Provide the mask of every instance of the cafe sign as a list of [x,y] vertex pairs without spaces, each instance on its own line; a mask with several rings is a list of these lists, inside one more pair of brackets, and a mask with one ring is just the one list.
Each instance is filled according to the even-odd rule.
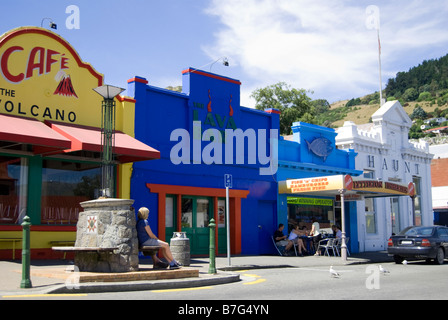
[[34,27],[22,27],[8,32],[0,36],[0,113],[5,114],[34,118],[42,121],[46,120],[100,127],[101,123],[101,98],[92,89],[103,85],[103,75],[94,70],[90,64],[83,62],[78,54],[70,44],[58,35],[46,29]]

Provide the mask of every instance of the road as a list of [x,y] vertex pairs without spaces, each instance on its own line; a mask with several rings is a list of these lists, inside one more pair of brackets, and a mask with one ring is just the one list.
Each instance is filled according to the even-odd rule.
[[239,271],[242,281],[234,283],[216,286],[170,290],[164,290],[129,292],[121,292],[73,295],[16,297],[4,297],[4,300],[23,299],[37,299],[48,300],[52,299],[101,300],[147,300],[158,301],[177,300],[181,301],[188,300],[218,300],[222,303],[234,303],[239,300],[257,301],[260,305],[265,300],[345,300],[354,299],[358,300],[425,299],[448,299],[448,262],[441,266],[428,264],[421,262],[411,262],[407,265],[398,265],[391,263],[386,263],[382,266],[391,273],[381,274],[378,268],[378,264],[367,264],[340,266],[334,268],[341,276],[331,278],[328,267],[288,268],[279,268],[244,270]]

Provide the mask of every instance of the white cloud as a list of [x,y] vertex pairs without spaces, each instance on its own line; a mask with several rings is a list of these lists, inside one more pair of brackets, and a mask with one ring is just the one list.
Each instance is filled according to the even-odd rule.
[[[228,56],[232,65],[241,69],[241,79],[248,88],[242,88],[242,103],[251,104],[244,96],[248,96],[247,91],[284,81],[298,88],[303,88],[315,91],[313,98],[325,98],[331,101],[358,96],[378,90],[378,44],[376,31],[366,28],[366,9],[369,4],[360,4],[360,1],[290,0],[213,0],[206,12],[220,20],[222,27],[215,35],[215,43],[203,48],[210,57]],[[448,27],[444,24],[448,6],[426,1],[383,1],[377,5],[380,10],[382,55],[383,60],[399,61],[403,55],[409,55],[409,49],[448,44]],[[382,79],[393,77],[398,70],[386,62]],[[432,57],[422,57],[419,62]]]

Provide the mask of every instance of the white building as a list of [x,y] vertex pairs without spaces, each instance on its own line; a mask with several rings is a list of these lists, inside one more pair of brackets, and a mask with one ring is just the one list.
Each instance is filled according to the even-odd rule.
[[337,129],[336,145],[340,149],[354,149],[357,154],[355,168],[364,172],[364,178],[378,179],[387,182],[393,182],[407,185],[413,181],[416,187],[415,208],[414,214],[412,198],[407,196],[380,198],[369,198],[357,202],[357,213],[359,248],[360,252],[367,251],[378,251],[387,249],[387,241],[392,233],[397,233],[407,226],[416,224],[433,225],[433,219],[431,189],[431,156],[427,142],[421,141],[416,144],[409,142],[408,135],[412,122],[398,101],[391,101],[386,103],[376,112],[372,116],[372,123],[361,125],[357,125],[350,121],[344,123],[343,127]]

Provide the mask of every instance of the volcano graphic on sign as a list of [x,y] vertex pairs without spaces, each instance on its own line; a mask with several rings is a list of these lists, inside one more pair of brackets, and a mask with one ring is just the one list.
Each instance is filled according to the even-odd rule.
[[54,95],[60,95],[69,97],[72,96],[78,98],[78,97],[75,91],[69,74],[68,76],[65,72],[61,71],[57,73],[56,80],[57,82],[59,78],[59,84],[54,93]]

